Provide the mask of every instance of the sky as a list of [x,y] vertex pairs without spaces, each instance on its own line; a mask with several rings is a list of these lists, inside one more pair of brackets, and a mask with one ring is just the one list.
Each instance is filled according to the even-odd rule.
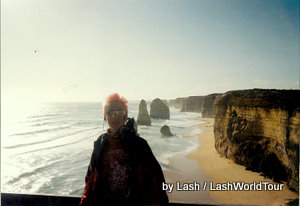
[[239,0],[122,0],[118,1],[88,0],[1,0],[1,99],[15,101],[72,102],[99,102],[112,93],[116,92],[130,100],[151,99],[157,98],[168,99],[225,92],[231,90],[259,88],[274,89],[299,89],[299,1],[293,0],[258,0],[247,1]]

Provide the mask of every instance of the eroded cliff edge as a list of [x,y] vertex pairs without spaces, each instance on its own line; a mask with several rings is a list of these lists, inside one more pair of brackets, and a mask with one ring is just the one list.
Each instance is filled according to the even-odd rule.
[[300,127],[300,104],[299,100],[300,94],[300,90],[270,90],[254,89],[250,90],[230,91],[218,97],[215,102],[215,121],[214,125],[215,145],[216,150],[223,156],[232,159],[237,163],[244,165],[249,169],[260,172],[276,181],[287,181],[287,184],[290,189],[298,192],[299,174],[299,149]]
[[[202,113],[202,117],[207,118],[213,118],[214,116],[214,104],[215,100],[219,95],[220,97],[220,93],[216,93],[212,94],[204,96],[191,96],[184,98],[180,99],[181,101],[181,107],[182,107],[181,111],[184,112],[200,112]],[[176,99],[178,101],[179,101],[179,97],[178,100]]]

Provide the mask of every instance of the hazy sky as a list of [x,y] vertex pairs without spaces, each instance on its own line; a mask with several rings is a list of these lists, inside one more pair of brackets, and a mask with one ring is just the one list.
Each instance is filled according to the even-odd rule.
[[204,95],[217,92],[225,92],[229,90],[257,88],[298,89],[299,85],[299,1],[293,0],[276,1],[210,0],[171,0],[167,1],[157,0],[122,0],[118,1],[108,0],[1,0],[1,89],[2,100],[65,101],[101,101],[110,93],[117,92],[129,99],[153,99],[157,97],[168,99],[193,95]]

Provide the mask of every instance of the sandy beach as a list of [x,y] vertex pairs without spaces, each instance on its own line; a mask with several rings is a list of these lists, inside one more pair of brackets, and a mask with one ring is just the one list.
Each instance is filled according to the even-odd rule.
[[[264,186],[272,188],[275,185],[279,187],[278,183],[274,182],[270,179],[263,177],[258,173],[246,170],[244,166],[239,165],[230,160],[220,156],[215,149],[214,144],[214,137],[213,128],[214,118],[200,118],[207,123],[199,125],[203,132],[199,134],[199,139],[200,145],[198,151],[188,154],[187,157],[183,156],[177,156],[171,159],[170,165],[178,170],[165,170],[164,172],[167,184],[174,184],[173,192],[167,192],[170,200],[170,202],[189,203],[210,204],[255,205],[285,205],[285,203],[299,197],[296,193],[289,190],[284,182],[279,191],[266,191]],[[218,184],[237,183],[238,182],[243,182],[248,185],[248,186],[255,183],[257,190],[252,189],[252,191],[217,191]],[[184,183],[195,183],[199,183],[199,188],[194,185],[196,184],[190,184],[189,191],[183,191],[184,187]],[[259,191],[258,183],[262,186],[262,190]]]

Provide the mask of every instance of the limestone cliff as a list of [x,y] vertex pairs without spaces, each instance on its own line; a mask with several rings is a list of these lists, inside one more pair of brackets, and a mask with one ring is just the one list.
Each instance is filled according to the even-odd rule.
[[214,116],[214,104],[217,97],[221,95],[219,94],[212,94],[205,96],[203,99],[202,107],[201,109],[202,117],[207,118],[213,118]]
[[220,96],[215,103],[215,122],[214,126],[215,142],[215,148],[221,155],[234,160],[237,163],[244,165],[249,169],[259,172],[275,180],[280,180],[287,181],[287,185],[291,190],[298,191],[299,175],[299,148],[300,126],[300,104],[299,100],[300,94],[300,90],[269,90],[256,89],[250,90],[230,91]]
[[175,107],[177,109],[182,109],[183,102],[184,98],[175,98],[177,99],[172,99],[168,101],[168,105],[171,107]]
[[201,112],[202,108],[203,101],[205,97],[206,96],[190,96],[185,98],[184,97],[182,105],[182,110],[180,111],[185,112]]

